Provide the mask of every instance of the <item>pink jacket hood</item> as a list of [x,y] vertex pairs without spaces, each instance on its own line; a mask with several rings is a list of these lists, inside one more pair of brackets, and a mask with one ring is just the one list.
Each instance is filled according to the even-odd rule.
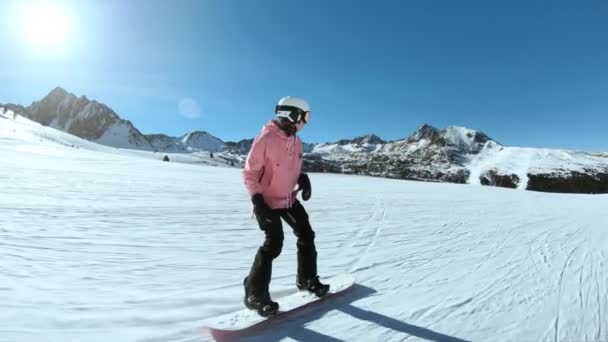
[[272,121],[263,127],[260,135],[255,139],[248,155],[243,173],[245,185],[250,196],[258,193],[262,194],[267,204],[274,209],[291,207],[296,200],[296,186],[301,172],[303,147],[301,139],[297,135],[289,136]]

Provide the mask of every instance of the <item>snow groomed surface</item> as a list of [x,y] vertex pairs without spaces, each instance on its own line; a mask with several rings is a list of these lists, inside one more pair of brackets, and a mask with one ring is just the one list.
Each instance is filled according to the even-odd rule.
[[[263,237],[251,216],[251,208],[238,169],[161,162],[138,153],[130,154],[64,140],[64,136],[42,138],[7,119],[0,119],[0,302],[0,341],[204,341],[212,338],[199,332],[204,321],[242,308],[242,280]],[[351,271],[358,281],[348,296],[252,336],[250,340],[393,341],[608,341],[608,196],[550,194],[466,185],[426,183],[340,175],[312,174],[313,198],[305,204],[317,235],[320,275],[327,277]],[[296,268],[295,240],[286,225],[286,239],[282,255],[276,260],[271,288],[273,296],[280,297],[293,293]]]

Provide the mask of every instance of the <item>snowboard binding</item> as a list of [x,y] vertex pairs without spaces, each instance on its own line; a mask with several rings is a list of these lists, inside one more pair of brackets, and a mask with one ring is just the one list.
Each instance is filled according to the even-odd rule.
[[322,297],[326,295],[329,291],[330,285],[320,283],[318,275],[315,277],[310,279],[304,280],[297,278],[296,285],[299,290],[304,290],[314,294],[318,297]]
[[262,295],[251,294],[247,286],[247,276],[243,283],[245,290],[244,304],[248,309],[253,310],[258,312],[258,314],[264,317],[270,317],[276,315],[279,311],[279,304],[271,300],[269,293]]

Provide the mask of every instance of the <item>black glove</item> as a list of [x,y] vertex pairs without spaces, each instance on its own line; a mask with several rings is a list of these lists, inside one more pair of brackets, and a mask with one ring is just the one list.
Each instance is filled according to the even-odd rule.
[[254,212],[257,217],[261,219],[270,220],[271,214],[272,209],[267,205],[262,195],[262,194],[257,193],[259,194],[255,194],[252,198],[252,202],[254,206]]
[[310,180],[307,174],[306,173],[302,173],[299,177],[298,181],[299,189],[300,190],[302,190],[302,198],[304,201],[308,201],[310,199],[311,195],[311,190],[312,192]]

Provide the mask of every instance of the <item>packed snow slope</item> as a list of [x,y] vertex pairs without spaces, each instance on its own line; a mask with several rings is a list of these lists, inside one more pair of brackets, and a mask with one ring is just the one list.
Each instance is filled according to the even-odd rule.
[[[604,341],[608,340],[608,196],[552,194],[467,185],[416,182],[343,175],[311,174],[313,197],[305,205],[316,233],[320,275],[326,277],[352,271],[358,283],[348,294],[250,337],[255,341]],[[200,329],[207,319],[242,308],[242,283],[263,233],[256,227],[239,169],[164,162],[151,158],[137,158],[114,151],[77,148],[53,139],[40,140],[35,129],[13,132],[14,120],[0,117],[0,331],[0,341],[206,341],[212,338]],[[277,298],[293,292],[296,267],[295,240],[288,227],[282,255],[275,262],[271,292]]]

